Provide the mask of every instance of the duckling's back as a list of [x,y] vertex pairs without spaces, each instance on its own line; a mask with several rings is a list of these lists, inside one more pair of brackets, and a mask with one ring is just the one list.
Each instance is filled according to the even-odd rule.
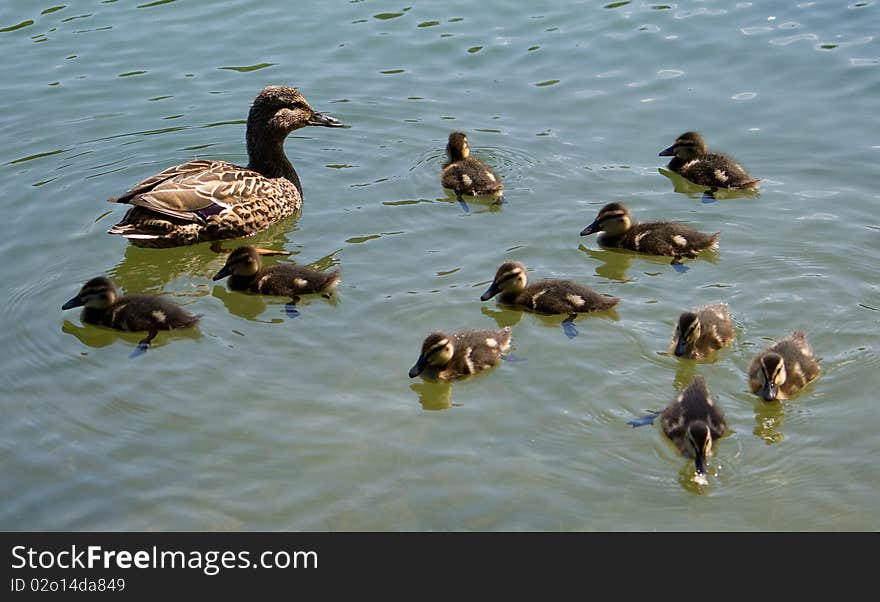
[[752,178],[739,163],[732,158],[723,154],[711,152],[700,158],[692,160],[673,167],[674,161],[670,163],[670,169],[677,172],[684,177],[694,183],[715,188],[744,189],[758,189],[760,180]]
[[[304,266],[284,264],[280,264],[263,268],[251,279],[248,279],[247,285],[243,288],[252,292],[267,295],[290,296],[318,293],[330,293],[338,284],[340,279],[339,270],[328,272],[323,272]],[[235,288],[236,282],[236,276],[231,276],[230,281],[230,287]]]
[[161,330],[168,330],[197,325],[201,316],[191,314],[176,303],[160,296],[147,294],[132,294],[121,298],[111,307],[105,310],[98,310],[86,308],[83,313],[84,321],[130,332],[147,331],[154,329]]
[[499,177],[486,165],[474,157],[468,157],[455,161],[446,163],[443,168],[441,176],[441,182],[444,187],[452,189],[459,195],[465,194],[477,196],[490,195],[497,195],[503,191],[503,186]]
[[521,292],[511,297],[502,297],[501,301],[524,306],[535,311],[556,314],[585,313],[609,309],[620,303],[618,298],[601,294],[580,283],[571,280],[553,279],[543,279],[528,284]]
[[600,236],[599,241],[602,245],[617,247],[654,255],[694,257],[704,250],[718,247],[720,233],[706,233],[698,231],[682,223],[669,221],[670,222],[648,222],[635,224],[619,236],[610,236],[604,233]]

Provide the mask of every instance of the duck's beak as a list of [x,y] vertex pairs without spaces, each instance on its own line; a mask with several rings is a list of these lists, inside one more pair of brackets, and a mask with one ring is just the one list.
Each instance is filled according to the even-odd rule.
[[677,340],[674,350],[674,355],[678,357],[683,357],[687,352],[687,347],[684,338],[680,336]]
[[696,468],[696,472],[698,475],[705,476],[706,472],[705,461],[705,456],[703,452],[699,451],[696,455],[695,462]]
[[673,145],[661,151],[658,156],[674,156],[675,154],[674,149],[674,145]]
[[345,124],[333,117],[318,112],[314,112],[308,122],[308,125],[313,126],[338,127],[344,127]]
[[776,383],[770,380],[765,380],[760,392],[760,394],[763,400],[768,402],[776,400],[778,395],[778,387]]
[[83,306],[84,304],[83,300],[78,295],[65,302],[62,306],[62,310],[66,310],[71,309],[77,307]]
[[409,371],[409,377],[413,378],[419,375],[424,370],[426,363],[426,359],[424,355],[420,355],[416,363]]
[[597,221],[595,221],[583,229],[580,233],[581,236],[585,236],[593,234],[599,231],[597,225]]
[[496,295],[500,292],[495,283],[493,282],[485,292],[480,297],[481,301],[486,301],[490,299]]
[[213,281],[217,281],[230,275],[230,270],[228,265],[224,265],[224,267],[213,276],[212,279]]

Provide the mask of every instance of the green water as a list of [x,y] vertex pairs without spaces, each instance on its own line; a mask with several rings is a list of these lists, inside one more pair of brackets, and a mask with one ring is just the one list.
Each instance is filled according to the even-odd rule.
[[[685,3],[499,2],[179,2],[77,1],[64,5],[7,0],[0,9],[0,133],[2,327],[0,461],[4,478],[0,529],[21,530],[875,530],[880,527],[877,404],[880,310],[878,192],[880,58],[878,2],[714,2]],[[257,244],[287,249],[295,262],[340,267],[343,280],[335,302],[310,297],[295,320],[285,317],[283,300],[232,293],[210,278],[224,262],[205,245],[164,250],[137,249],[105,232],[125,211],[104,201],[163,168],[197,157],[245,162],[244,121],[252,97],[266,84],[296,85],[316,108],[346,122],[348,129],[307,128],[288,138],[286,149],[304,184],[304,211],[252,239]],[[197,333],[161,334],[145,356],[127,359],[139,337],[83,325],[76,312],[59,309],[88,278],[108,274],[126,291],[164,293],[205,316]],[[522,313],[478,300],[498,265],[509,258],[524,262],[536,277],[569,277],[622,300],[614,314],[578,318],[579,337],[567,339],[557,318]],[[637,218],[686,220],[699,230],[721,233],[721,249],[676,271],[664,260],[601,249],[578,232],[612,199],[626,203]],[[716,445],[707,487],[691,483],[693,467],[654,427],[632,430],[625,421],[668,403],[695,373],[705,376],[732,429]],[[511,324],[518,361],[448,388],[406,377],[428,332]],[[701,131],[712,148],[732,154],[763,184],[760,196],[703,202],[700,195],[676,192],[657,153],[690,129]],[[806,329],[822,365],[822,376],[794,400],[767,406],[748,391],[746,371],[753,353],[796,328]],[[446,138],[453,129],[468,132],[473,153],[492,165],[505,182],[505,206],[472,203],[467,213],[439,185]],[[729,303],[738,337],[712,364],[683,361],[665,354],[678,313],[692,306],[720,300]]]

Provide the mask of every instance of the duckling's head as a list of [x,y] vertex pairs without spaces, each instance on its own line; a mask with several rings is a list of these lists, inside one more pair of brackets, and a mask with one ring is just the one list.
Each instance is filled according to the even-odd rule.
[[706,155],[708,153],[706,144],[702,136],[696,132],[690,131],[679,136],[672,145],[659,153],[659,156],[674,156],[685,161],[689,161]]
[[509,261],[502,264],[497,270],[491,286],[481,295],[481,301],[486,301],[490,299],[501,292],[508,293],[517,293],[521,291],[525,288],[527,281],[527,271],[525,266],[521,263],[513,261]]
[[267,135],[266,130],[282,140],[291,132],[302,127],[312,125],[330,127],[344,127],[343,123],[334,118],[315,111],[297,89],[288,86],[272,85],[264,88],[254,100],[249,112],[247,132],[247,138],[249,146],[258,141],[254,137],[262,138]]
[[453,162],[468,158],[470,153],[467,137],[463,132],[454,132],[449,135],[448,142],[446,149],[449,160]]
[[614,236],[622,234],[631,228],[632,222],[631,216],[629,210],[621,203],[614,202],[605,205],[599,212],[593,223],[588,226],[581,231],[580,235],[584,236],[600,232],[605,232],[610,235]]
[[85,283],[77,295],[66,302],[62,307],[63,310],[71,309],[77,307],[84,306],[91,309],[105,309],[110,307],[117,301],[117,293],[114,283],[109,279],[105,277],[96,277]]
[[768,352],[760,358],[761,375],[763,379],[762,387],[759,393],[762,399],[766,401],[773,401],[778,398],[779,388],[786,380],[787,376],[784,361],[780,354],[773,352]]
[[427,366],[445,366],[450,362],[454,354],[454,346],[451,338],[443,332],[435,332],[426,337],[423,343],[421,352],[416,363],[409,371],[409,377],[414,378],[423,372]]
[[706,458],[711,455],[712,445],[712,438],[710,430],[707,424],[701,420],[697,420],[688,424],[686,432],[686,439],[689,449],[692,453],[695,459],[696,471],[698,475],[705,475],[706,469],[705,470]]
[[243,276],[252,276],[258,272],[262,266],[262,261],[259,254],[255,248],[251,246],[241,246],[234,250],[229,256],[223,268],[213,276],[212,280],[217,281],[230,275]]
[[676,333],[677,337],[674,350],[674,354],[679,357],[689,356],[701,334],[701,325],[698,317],[696,313],[688,311],[680,315]]

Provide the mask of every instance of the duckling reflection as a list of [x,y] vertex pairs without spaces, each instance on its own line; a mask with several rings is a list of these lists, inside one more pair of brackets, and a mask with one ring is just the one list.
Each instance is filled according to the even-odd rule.
[[595,268],[595,274],[603,278],[620,282],[629,282],[633,280],[627,276],[627,272],[635,260],[635,256],[630,253],[607,249],[591,249],[580,243],[577,250],[602,263]]
[[445,410],[455,406],[460,406],[463,404],[452,402],[452,383],[444,381],[423,381],[416,383],[412,383],[409,388],[419,395],[419,402],[424,410],[429,411],[434,411]]
[[759,400],[755,402],[755,420],[756,424],[753,433],[767,445],[772,445],[780,442],[785,438],[781,430],[784,424],[785,413],[783,404],[770,404]]

